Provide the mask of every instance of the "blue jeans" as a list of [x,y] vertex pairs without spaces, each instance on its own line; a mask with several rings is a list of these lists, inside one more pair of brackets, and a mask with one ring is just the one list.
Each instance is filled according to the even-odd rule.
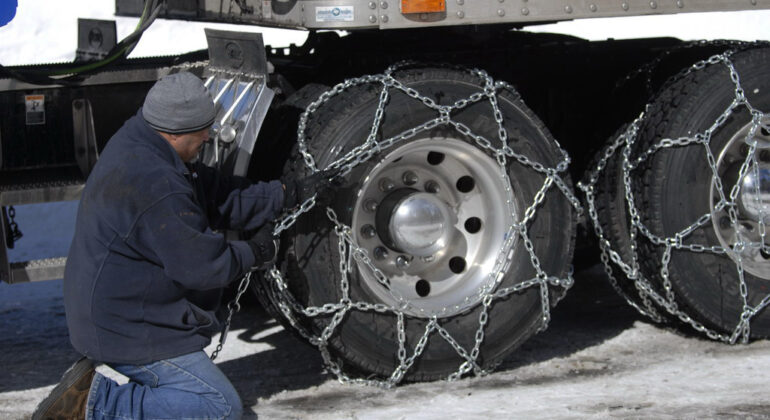
[[108,365],[113,369],[131,379],[127,384],[121,385],[98,373],[94,377],[88,399],[86,415],[86,419],[145,419],[149,420],[188,419],[240,419],[242,414],[242,404],[237,392],[227,378],[202,350],[189,354],[144,365]]

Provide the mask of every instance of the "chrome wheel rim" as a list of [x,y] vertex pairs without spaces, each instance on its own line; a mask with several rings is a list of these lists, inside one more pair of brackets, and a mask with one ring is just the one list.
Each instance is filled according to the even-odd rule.
[[[710,196],[712,225],[720,245],[727,250],[727,255],[737,263],[741,263],[745,271],[761,279],[770,280],[770,232],[767,228],[770,224],[770,132],[765,128],[760,127],[756,129],[753,139],[757,145],[755,155],[745,174],[741,177],[740,170],[748,158],[749,145],[747,143],[753,124],[749,123],[736,132],[721,150],[716,163],[717,172],[722,182],[725,196],[728,201],[734,185],[740,184],[740,189],[733,204],[719,208],[720,197],[715,180],[712,180]],[[764,118],[762,124],[766,127],[770,122],[770,118]],[[735,221],[729,214],[734,211]],[[762,234],[764,224],[765,235]]]
[[374,267],[384,275],[387,280],[359,261],[358,266],[364,286],[382,302],[417,317],[448,317],[466,310],[480,303],[483,289],[496,280],[490,278],[497,258],[505,239],[504,235],[517,213],[515,202],[510,208],[506,203],[507,186],[498,163],[481,150],[461,140],[435,137],[414,141],[397,148],[380,160],[363,181],[356,198],[352,224],[353,238],[361,249],[367,252]]

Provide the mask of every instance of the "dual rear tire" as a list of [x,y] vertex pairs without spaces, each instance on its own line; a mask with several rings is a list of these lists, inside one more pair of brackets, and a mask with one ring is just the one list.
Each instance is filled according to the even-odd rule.
[[[770,109],[770,48],[757,48],[736,53],[727,61],[719,61],[683,75],[662,91],[650,105],[629,151],[629,161],[635,165],[630,174],[632,195],[639,214],[638,237],[633,250],[630,234],[632,225],[623,177],[623,157],[619,149],[609,161],[608,170],[598,180],[597,208],[601,225],[611,243],[628,264],[634,251],[642,273],[656,292],[676,307],[676,313],[659,307],[667,317],[705,327],[712,337],[728,340],[746,315],[751,315],[744,306],[757,307],[770,293],[770,256],[761,249],[760,214],[770,214],[765,195],[770,156],[769,118],[760,114]],[[770,336],[770,312],[760,309],[750,320],[750,337],[757,338]],[[657,243],[641,233],[639,226],[647,227],[652,236],[673,244],[669,256],[664,243]],[[758,149],[749,157],[749,134],[753,127]],[[665,139],[675,140],[671,144],[646,155]],[[626,290],[634,289],[634,281],[621,281]],[[739,86],[733,81],[728,63],[732,64]],[[731,193],[738,183],[741,193],[731,199]],[[748,173],[740,175],[741,167],[746,162]],[[740,102],[740,88],[749,106]],[[730,208],[735,210],[736,218],[730,219]],[[701,142],[693,141],[698,134],[704,136]],[[748,189],[762,190],[759,196]]]

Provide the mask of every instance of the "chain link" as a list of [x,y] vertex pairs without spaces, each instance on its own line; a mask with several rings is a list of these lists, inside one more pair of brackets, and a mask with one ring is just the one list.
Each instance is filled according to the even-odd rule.
[[227,306],[228,308],[228,314],[224,324],[224,326],[220,336],[219,342],[217,346],[210,356],[211,360],[215,360],[224,346],[230,328],[233,315],[240,310],[240,304],[239,302],[242,295],[248,288],[252,276],[252,272],[248,272],[241,280],[238,287],[237,293],[234,299],[229,302]]
[[[588,213],[600,245],[601,259],[612,286],[627,302],[641,313],[657,322],[662,322],[661,310],[676,318],[712,339],[734,344],[739,341],[746,343],[750,335],[750,322],[753,316],[770,303],[770,294],[764,297],[755,308],[748,304],[749,292],[744,275],[744,269],[740,251],[747,248],[768,249],[764,242],[765,228],[763,210],[759,216],[761,243],[753,243],[739,236],[731,250],[718,245],[684,244],[684,240],[711,221],[711,211],[703,215],[690,225],[668,238],[662,238],[654,234],[642,223],[640,213],[636,207],[632,184],[632,173],[637,167],[662,149],[674,147],[704,147],[706,161],[712,174],[712,185],[720,200],[713,205],[712,211],[727,210],[732,227],[739,223],[736,207],[742,183],[736,182],[727,196],[710,145],[713,134],[726,123],[739,107],[745,107],[752,114],[752,124],[747,137],[748,150],[747,155],[739,170],[738,179],[742,179],[750,170],[758,171],[758,164],[755,157],[757,145],[753,138],[755,132],[762,127],[761,120],[766,115],[753,108],[749,103],[741,86],[740,76],[731,60],[734,51],[728,51],[695,63],[676,77],[681,77],[714,65],[725,65],[734,88],[734,99],[712,124],[702,132],[675,139],[662,139],[640,153],[636,158],[632,158],[631,151],[637,139],[639,130],[649,111],[649,107],[620,134],[607,148],[597,164],[592,170],[586,183],[579,183],[578,188],[583,191],[588,208]],[[738,275],[738,286],[742,302],[742,312],[730,336],[707,327],[693,319],[678,307],[676,294],[670,280],[669,265],[674,250],[722,255],[729,254],[733,257]],[[596,208],[596,194],[595,187],[603,171],[608,170],[607,164],[618,152],[622,161],[622,179],[625,200],[630,220],[630,261],[624,261],[618,249],[614,250],[601,225]],[[656,246],[664,247],[660,263],[659,275],[662,291],[655,290],[652,281],[639,271],[637,232]],[[613,264],[635,286],[642,304],[638,304],[620,287],[613,270]],[[758,186],[754,192],[756,200],[760,200]]]
[[9,225],[9,230],[7,234],[7,238],[3,238],[5,239],[7,248],[13,248],[15,242],[19,240],[23,236],[22,232],[18,229],[18,224],[15,219],[16,212],[14,206],[9,206],[7,209],[7,213]]
[[[403,141],[439,126],[451,127],[497,159],[506,188],[506,204],[511,214],[515,216],[513,193],[507,171],[507,158],[512,158],[521,164],[544,176],[543,183],[521,220],[514,219],[486,284],[477,291],[481,302],[478,323],[472,347],[468,349],[452,336],[435,315],[429,319],[412,349],[407,346],[406,326],[408,322],[426,322],[403,313],[413,304],[390,287],[390,279],[374,266],[366,250],[358,246],[353,239],[350,227],[341,223],[332,208],[326,208],[326,215],[338,240],[340,301],[316,307],[303,307],[292,295],[281,272],[275,267],[268,272],[267,279],[273,286],[275,304],[289,323],[309,342],[319,348],[326,368],[342,382],[389,388],[399,383],[421,355],[434,332],[453,347],[461,359],[460,367],[446,379],[455,380],[470,372],[479,375],[488,373],[478,363],[491,307],[494,301],[536,286],[540,291],[542,329],[550,320],[550,307],[559,300],[550,296],[550,287],[569,289],[574,282],[571,271],[564,280],[548,275],[543,269],[528,234],[527,227],[553,186],[567,198],[576,211],[583,211],[580,203],[563,178],[570,160],[566,152],[556,143],[561,159],[553,169],[533,160],[511,148],[504,118],[497,99],[502,91],[517,95],[509,84],[495,81],[483,70],[469,70],[480,80],[479,91],[448,105],[442,105],[396,79],[396,74],[415,63],[403,62],[390,67],[382,74],[346,80],[322,94],[310,104],[300,118],[297,134],[299,151],[307,168],[313,173],[319,170],[315,157],[308,150],[306,132],[311,116],[332,98],[356,86],[380,86],[379,98],[371,128],[364,142],[326,166],[339,170],[340,175],[346,175],[355,167]],[[329,340],[350,311],[374,312],[393,315],[398,344],[396,369],[385,379],[351,378],[344,372],[340,361],[334,359],[329,349]],[[437,117],[387,139],[376,141],[391,90],[400,91],[438,113]],[[352,302],[349,293],[350,283],[349,274],[354,271],[353,260],[360,270],[366,270],[391,293],[398,305],[389,306],[382,303]],[[485,100],[490,103],[497,128],[497,138],[493,141],[473,132],[468,126],[451,119],[451,112]],[[511,264],[514,245],[517,240],[523,243],[537,275],[533,278],[505,288],[499,287]],[[279,218],[274,233],[278,236],[316,205],[314,197],[307,200],[296,210]],[[320,316],[332,317],[317,336],[310,333],[298,319],[298,315],[316,319]]]

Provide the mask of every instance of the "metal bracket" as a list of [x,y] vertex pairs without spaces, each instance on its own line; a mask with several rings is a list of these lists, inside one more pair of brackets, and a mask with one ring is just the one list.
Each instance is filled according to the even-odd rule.
[[2,246],[0,246],[0,281],[11,283],[10,265],[7,252],[7,242],[6,240],[9,228],[7,225],[7,221],[5,207],[3,207],[0,216],[0,241],[2,241]]
[[73,136],[75,152],[75,158],[80,169],[86,179],[98,158],[97,139],[96,139],[92,107],[89,99],[75,99],[72,103],[73,129]]
[[242,176],[246,175],[254,146],[274,93],[266,84],[268,69],[266,54],[261,33],[243,33],[206,29],[209,48],[209,65],[204,72],[205,84],[211,93],[217,108],[217,115],[212,129],[213,135],[212,141],[206,145],[199,157],[205,165],[219,167],[223,173]]
[[210,68],[216,70],[221,70],[248,74],[267,75],[267,60],[262,35],[258,33],[247,33],[217,30],[205,28],[209,52]]
[[78,44],[75,61],[89,61],[98,60],[106,57],[109,52],[117,43],[116,21],[108,20],[84,19],[78,18]]

